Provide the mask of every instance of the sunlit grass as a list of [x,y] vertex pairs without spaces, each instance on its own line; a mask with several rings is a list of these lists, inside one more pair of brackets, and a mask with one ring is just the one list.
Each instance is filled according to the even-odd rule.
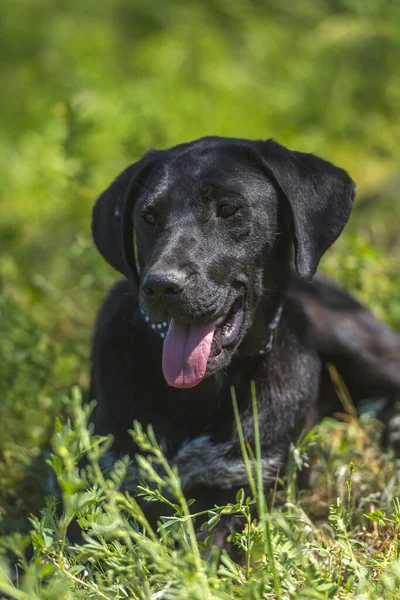
[[[238,493],[235,504],[210,507],[207,524],[209,535],[204,542],[197,543],[195,532],[196,502],[183,496],[177,471],[168,466],[150,428],[146,433],[137,423],[132,433],[136,442],[148,455],[139,462],[147,481],[140,485],[140,500],[120,490],[129,466],[126,459],[117,462],[111,472],[105,474],[99,467],[99,458],[109,447],[109,438],[92,437],[87,425],[91,405],[82,408],[80,394],[77,388],[68,404],[68,419],[65,425],[58,424],[52,443],[53,451],[50,462],[60,485],[60,499],[50,495],[39,515],[30,517],[30,534],[26,537],[15,534],[2,539],[2,547],[9,558],[3,560],[0,577],[0,590],[16,599],[123,598],[286,598],[397,598],[397,588],[400,582],[399,551],[400,506],[397,496],[400,491],[397,460],[379,449],[378,429],[372,417],[366,415],[361,422],[354,416],[339,422],[327,419],[306,441],[292,447],[290,477],[294,477],[295,471],[313,462],[310,490],[294,490],[286,476],[273,495],[265,498],[261,490],[259,443],[252,450],[243,445],[254,478],[255,498],[247,497],[243,491]],[[240,525],[232,538],[242,558],[236,563],[223,551],[221,555],[212,546],[212,527],[227,514],[235,514]],[[160,520],[157,530],[150,526],[141,507],[142,502],[162,502],[174,513]],[[68,526],[76,520],[83,533],[82,543],[76,545],[68,540]],[[13,561],[20,565],[18,579],[10,568]],[[25,550],[28,542],[33,548],[33,555],[28,561]],[[77,461],[87,457],[87,465],[79,470]],[[252,516],[255,501],[257,516]]]

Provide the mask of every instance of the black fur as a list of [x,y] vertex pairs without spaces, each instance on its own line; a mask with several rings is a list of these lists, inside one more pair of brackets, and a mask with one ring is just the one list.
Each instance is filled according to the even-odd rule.
[[[162,151],[153,151],[124,171],[100,197],[93,212],[93,234],[96,245],[108,262],[127,277],[113,288],[100,313],[94,335],[92,393],[98,404],[95,419],[95,431],[114,435],[113,457],[137,452],[127,431],[135,419],[146,425],[151,424],[169,460],[178,465],[186,495],[197,497],[196,508],[231,500],[239,487],[246,487],[247,477],[241,455],[231,403],[230,385],[235,386],[246,441],[254,443],[250,382],[256,383],[265,485],[269,485],[284,466],[290,442],[318,416],[323,361],[361,357],[366,347],[363,339],[352,354],[345,336],[335,341],[328,339],[331,327],[330,282],[304,283],[313,276],[322,255],[339,235],[351,212],[355,186],[346,172],[312,155],[290,151],[273,141],[256,141],[210,137]],[[215,358],[209,359],[205,379],[191,390],[168,387],[161,370],[162,340],[144,319],[140,307],[156,324],[171,317],[189,322],[209,323],[227,314],[237,299],[243,302],[244,318],[237,338]],[[270,351],[260,355],[269,335],[269,326],[281,305],[283,309]],[[340,290],[350,321],[360,308],[344,291]],[[232,524],[222,521],[216,536],[222,541]],[[312,302],[327,309],[314,319]],[[222,203],[237,211],[226,216]],[[400,365],[399,346],[394,351],[394,360]],[[327,336],[318,336],[318,327],[325,329]],[[391,378],[382,373],[377,377],[388,382]],[[360,331],[365,327],[361,319],[357,321]],[[360,378],[349,370],[353,382]],[[134,229],[137,239],[137,256],[133,236]],[[373,335],[367,324],[364,335]],[[390,385],[400,387],[393,376]],[[154,224],[143,219],[150,214]],[[368,385],[360,388],[368,394]]]

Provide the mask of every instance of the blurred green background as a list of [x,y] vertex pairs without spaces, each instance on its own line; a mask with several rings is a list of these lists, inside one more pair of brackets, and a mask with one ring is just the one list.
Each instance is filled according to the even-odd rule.
[[358,184],[358,203],[346,232],[323,262],[325,271],[348,286],[384,320],[400,329],[400,243],[399,239],[400,191],[400,2],[392,0],[238,0],[3,0],[0,24],[1,86],[0,136],[0,525],[5,531],[21,526],[21,519],[41,501],[43,452],[53,427],[54,416],[62,412],[63,398],[74,384],[87,386],[91,331],[98,305],[116,276],[95,251],[90,236],[91,208],[98,194],[126,166],[151,147],[160,148],[209,134],[275,139],[294,149],[313,152],[347,169]]

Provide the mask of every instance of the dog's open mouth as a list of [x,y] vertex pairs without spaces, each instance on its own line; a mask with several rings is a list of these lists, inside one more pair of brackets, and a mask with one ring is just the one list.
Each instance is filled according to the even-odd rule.
[[243,297],[241,297],[236,300],[228,314],[228,315],[217,320],[211,347],[210,358],[214,358],[221,354],[224,347],[228,346],[235,341],[239,332],[243,319]]
[[171,319],[167,335],[164,342],[162,361],[163,374],[168,384],[174,387],[183,388],[190,388],[200,383],[206,373],[207,363],[218,363],[225,349],[234,344],[240,332],[244,314],[244,296],[236,300],[227,314],[216,321],[208,324],[187,323]]

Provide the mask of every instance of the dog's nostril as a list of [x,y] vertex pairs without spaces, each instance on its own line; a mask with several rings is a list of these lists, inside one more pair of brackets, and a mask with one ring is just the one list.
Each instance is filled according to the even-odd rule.
[[150,296],[148,297],[154,296],[154,291],[150,286],[146,285],[143,286],[143,292],[146,294],[144,295]]
[[167,287],[164,291],[164,295],[169,296],[175,296],[182,293],[182,288],[177,285]]
[[160,297],[162,296],[170,298],[178,298],[183,292],[185,285],[185,279],[182,275],[174,273],[170,274],[154,274],[148,273],[145,277],[142,288],[145,295],[150,298]]

